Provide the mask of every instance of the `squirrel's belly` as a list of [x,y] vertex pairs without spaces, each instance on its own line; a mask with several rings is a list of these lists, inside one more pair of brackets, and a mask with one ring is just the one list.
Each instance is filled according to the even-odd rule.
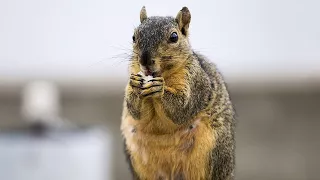
[[132,158],[132,162],[134,169],[140,177],[142,179],[170,179],[179,177],[186,180],[191,179],[207,179],[209,172],[209,158],[215,144],[215,135],[214,131],[209,124],[207,118],[197,118],[192,125],[181,129],[173,134],[156,135],[149,133],[144,133],[137,128],[137,122],[130,117],[126,117],[122,123],[122,129],[126,142],[127,148]]

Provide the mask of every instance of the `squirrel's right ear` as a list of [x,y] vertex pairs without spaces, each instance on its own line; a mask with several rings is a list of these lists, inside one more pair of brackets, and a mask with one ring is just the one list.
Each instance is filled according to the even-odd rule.
[[176,21],[178,24],[180,31],[181,29],[182,34],[187,35],[188,35],[189,24],[190,24],[191,19],[191,15],[189,9],[187,7],[183,7],[178,13],[176,17]]
[[141,23],[145,21],[147,18],[147,14],[145,6],[143,6],[140,12],[140,21]]

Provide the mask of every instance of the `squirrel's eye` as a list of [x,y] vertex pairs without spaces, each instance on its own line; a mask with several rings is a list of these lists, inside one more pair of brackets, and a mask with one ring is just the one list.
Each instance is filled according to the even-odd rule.
[[170,42],[175,43],[178,41],[178,34],[175,32],[173,32],[170,36],[170,40],[169,38]]
[[133,43],[135,43],[135,36],[132,36]]

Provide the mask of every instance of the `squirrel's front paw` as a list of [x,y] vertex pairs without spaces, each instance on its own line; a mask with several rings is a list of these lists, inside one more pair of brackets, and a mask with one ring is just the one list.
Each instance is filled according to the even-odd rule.
[[162,77],[157,77],[153,78],[142,84],[144,85],[141,88],[141,94],[139,94],[143,97],[158,97],[163,95],[164,91],[164,81]]
[[136,91],[140,91],[142,86],[143,86],[144,79],[142,75],[138,74],[131,74],[130,79],[130,86]]

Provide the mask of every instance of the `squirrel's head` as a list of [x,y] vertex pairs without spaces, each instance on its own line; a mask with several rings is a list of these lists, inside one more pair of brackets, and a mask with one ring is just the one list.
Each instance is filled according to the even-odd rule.
[[140,14],[140,25],[135,29],[133,37],[133,62],[139,63],[141,71],[148,75],[159,76],[163,72],[181,65],[185,63],[192,52],[188,41],[189,27],[191,15],[187,7],[183,7],[178,13],[176,17],[164,17],[154,16],[148,17],[146,11],[145,7],[142,7]]

